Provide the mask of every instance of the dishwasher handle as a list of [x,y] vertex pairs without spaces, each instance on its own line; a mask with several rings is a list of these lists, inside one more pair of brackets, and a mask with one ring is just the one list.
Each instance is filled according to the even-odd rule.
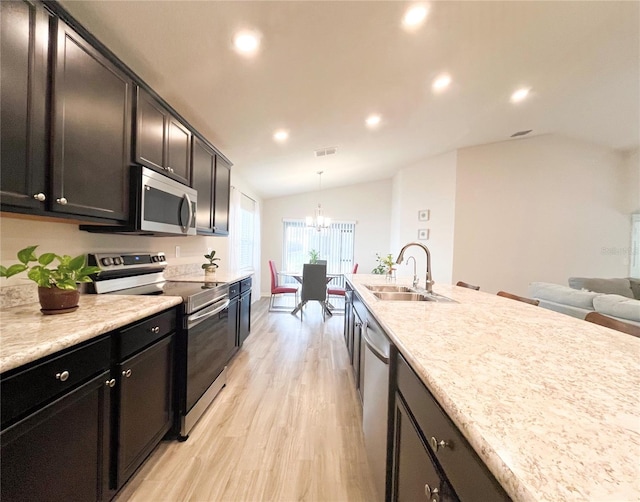
[[187,328],[191,328],[199,324],[209,318],[212,317],[227,308],[231,301],[227,298],[222,305],[215,304],[201,311],[194,315],[189,316],[187,319]]
[[384,354],[383,350],[380,349],[371,339],[368,334],[368,325],[367,321],[364,321],[362,327],[362,336],[366,345],[377,358],[382,362],[387,365],[389,364],[390,360],[389,356]]

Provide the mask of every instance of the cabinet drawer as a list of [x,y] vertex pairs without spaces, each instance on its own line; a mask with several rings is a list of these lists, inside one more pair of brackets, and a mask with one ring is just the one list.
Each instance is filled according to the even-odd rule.
[[[398,355],[397,379],[399,391],[404,398],[423,436],[453,487],[461,501],[472,500],[510,500],[507,495],[460,432],[424,385],[409,366],[402,356]],[[447,446],[434,448],[432,443],[445,441]]]
[[240,284],[240,293],[244,293],[250,290],[252,285],[252,280],[251,278],[247,278],[243,280],[242,280]]
[[176,329],[176,310],[172,309],[146,319],[121,330],[118,334],[117,341],[116,356],[117,360],[121,360],[133,354],[143,348],[162,338]]
[[230,285],[229,290],[229,298],[233,298],[239,295],[240,291],[240,282],[238,282]]
[[6,377],[2,377],[0,385],[2,429],[22,417],[29,411],[42,405],[95,375],[104,371],[109,367],[110,359],[110,338],[106,337],[99,340],[61,354],[29,368]]

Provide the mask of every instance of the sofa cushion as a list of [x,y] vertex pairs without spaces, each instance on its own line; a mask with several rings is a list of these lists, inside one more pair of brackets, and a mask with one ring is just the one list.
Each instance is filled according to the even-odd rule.
[[556,284],[540,282],[532,282],[529,286],[529,296],[536,299],[544,300],[589,310],[594,310],[593,303],[595,297],[601,295],[601,293],[592,292],[573,289],[569,287]]
[[636,278],[629,278],[631,289],[633,293],[634,298],[636,299],[640,299],[640,279]]
[[629,298],[634,298],[629,279],[625,278],[592,278],[570,277],[568,281],[570,287],[574,289],[602,293],[620,295]]
[[640,300],[631,299],[618,295],[601,295],[593,299],[593,304],[596,311],[608,316],[630,321],[640,322]]

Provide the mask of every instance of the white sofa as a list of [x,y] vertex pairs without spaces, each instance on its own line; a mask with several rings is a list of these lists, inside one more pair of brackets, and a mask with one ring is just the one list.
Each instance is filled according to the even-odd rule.
[[569,283],[572,287],[542,282],[534,282],[529,285],[529,296],[539,300],[542,307],[582,319],[590,312],[596,311],[604,315],[632,324],[640,326],[640,300],[635,298],[630,279],[604,279],[570,278]]

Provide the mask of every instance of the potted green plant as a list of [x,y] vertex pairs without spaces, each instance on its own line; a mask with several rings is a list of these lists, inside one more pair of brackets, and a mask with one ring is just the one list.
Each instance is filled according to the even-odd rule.
[[376,253],[376,259],[378,264],[372,271],[373,274],[385,274],[392,275],[395,268],[395,261],[392,254],[388,254],[383,257],[378,253]]
[[[80,255],[74,258],[68,255],[58,255],[54,253],[43,253],[38,257],[35,253],[37,245],[22,249],[17,253],[17,257],[20,262],[9,267],[0,266],[0,277],[10,277],[26,271],[28,278],[38,284],[38,295],[41,307],[41,311],[45,314],[57,314],[71,312],[78,308],[79,298],[78,284],[92,281],[90,275],[99,272],[101,268],[87,265],[85,255]],[[58,262],[57,266],[53,265],[54,261]]]
[[309,263],[312,264],[316,264],[318,259],[319,259],[319,252],[314,249],[313,249],[309,251]]
[[215,257],[216,252],[217,251],[213,250],[208,254],[203,255],[209,261],[201,265],[204,270],[206,275],[214,275],[219,265],[215,262],[221,259]]

